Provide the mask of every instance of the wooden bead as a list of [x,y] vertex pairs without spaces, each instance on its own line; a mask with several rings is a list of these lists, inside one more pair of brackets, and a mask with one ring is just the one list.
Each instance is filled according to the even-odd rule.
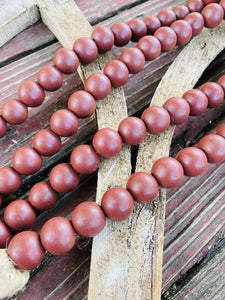
[[128,117],[124,119],[123,119],[119,125],[118,130],[118,131],[121,136],[124,143],[128,145],[137,145],[141,143],[144,139],[146,135],[146,128],[144,123],[141,119],[134,117]]
[[141,117],[141,118],[144,122],[148,130],[151,134],[160,134],[167,130],[170,124],[170,116],[166,109],[162,108],[164,107],[156,106],[152,106],[146,109],[145,109]]
[[131,47],[124,50],[120,57],[120,60],[125,63],[128,69],[130,74],[135,74],[139,72],[143,69],[145,62],[145,58],[143,53],[139,49]]
[[128,24],[131,29],[132,33],[132,38],[130,39],[134,42],[137,42],[141,37],[145,36],[147,32],[147,27],[143,20],[137,19],[133,19],[129,21]]
[[110,28],[114,35],[115,41],[114,39],[114,44],[119,47],[124,46],[130,42],[132,36],[132,32],[130,28],[126,23],[120,22],[115,22]]
[[204,6],[204,4],[203,0],[189,0],[186,5],[191,12],[201,12]]
[[104,74],[110,79],[111,83],[112,86],[117,87],[123,86],[128,80],[129,78],[129,71],[126,65],[126,64],[119,60],[112,60],[105,65],[104,70]]
[[160,11],[157,16],[163,26],[170,26],[172,23],[176,21],[176,15],[173,10],[169,9],[164,9]]
[[156,59],[161,53],[161,45],[158,39],[153,36],[145,36],[140,39],[137,44],[137,48],[141,50],[143,52],[146,61],[150,61]]
[[206,155],[209,163],[217,163],[223,161],[225,158],[225,139],[219,135],[215,134],[211,134],[202,138],[198,144],[198,148],[205,152]]
[[11,167],[4,167],[0,168],[0,193],[3,194],[9,194],[13,193],[18,190],[21,185],[22,181],[21,175],[14,169]]
[[209,28],[213,28],[218,26],[222,21],[224,17],[224,11],[221,5],[220,5],[216,3],[211,3],[204,8],[201,13],[205,21],[205,26]]
[[186,100],[190,107],[190,115],[193,116],[199,115],[204,112],[207,108],[208,104],[208,100],[205,94],[201,91],[196,89],[193,89],[188,91],[181,97],[184,98]]
[[50,120],[50,122],[51,130],[57,134],[57,135],[66,137],[71,136],[77,132],[79,125],[79,123],[77,117],[70,111],[66,109],[61,109],[63,110],[59,110],[54,113],[53,114]]
[[106,75],[99,72],[98,72],[90,75],[86,80],[84,86],[85,91],[91,94],[96,100],[100,100],[106,98],[109,94],[111,90],[111,83],[109,79]]
[[3,248],[7,248],[7,247],[12,236],[12,233],[10,229],[5,223],[3,220],[0,220],[0,249]]
[[208,101],[208,107],[212,108],[220,105],[224,99],[224,93],[223,89],[218,83],[212,82],[208,82],[204,84],[200,89],[207,97]]
[[147,27],[147,34],[149,35],[153,35],[156,30],[161,27],[161,23],[157,17],[155,16],[148,16],[143,19],[143,20]]
[[204,20],[203,16],[199,13],[198,12],[194,12],[187,15],[184,20],[188,22],[191,25],[192,29],[192,37],[199,35],[202,31],[204,27]]
[[20,124],[24,122],[27,119],[28,115],[28,110],[26,106],[20,101],[16,99],[8,99],[2,104],[1,111],[2,116],[4,119],[6,121],[11,124]]
[[37,150],[38,153],[45,156],[49,156],[53,155],[59,151],[61,147],[61,141],[59,136],[49,129],[44,129],[39,131],[34,135],[33,142],[33,146],[35,150]]
[[179,5],[175,7],[174,6],[173,10],[176,15],[176,18],[179,20],[184,19],[190,12],[187,6],[183,5]]
[[7,125],[6,121],[1,117],[3,116],[0,116],[0,138],[4,136],[6,134],[7,130]]
[[82,64],[87,64],[92,62],[97,58],[98,54],[98,49],[96,44],[92,39],[85,37],[81,37],[75,41],[73,45],[73,49],[79,58]]
[[187,21],[183,20],[177,20],[179,21],[175,21],[171,26],[171,27],[175,32],[177,36],[177,45],[183,46],[189,42],[192,36],[192,28],[190,24]]
[[48,91],[54,91],[58,89],[62,86],[63,82],[63,77],[61,73],[58,69],[53,66],[45,66],[41,68],[37,75],[37,79],[42,88]]
[[173,29],[172,29],[169,27],[160,27],[159,30],[158,28],[154,34],[154,38],[155,37],[160,41],[161,45],[162,52],[166,52],[170,51],[176,46],[177,38],[176,34]]
[[18,92],[18,96],[21,101],[26,105],[30,107],[36,107],[42,104],[45,98],[45,93],[42,87],[37,83],[33,81],[29,80],[24,82],[19,86]]
[[64,48],[60,48],[62,49],[57,50],[53,58],[54,65],[63,73],[68,74],[74,73],[77,69],[79,65],[79,60],[75,52],[70,49]]
[[69,98],[68,103],[68,108],[79,118],[86,118],[91,116],[95,111],[96,105],[94,97],[89,93],[85,91],[82,90],[74,92]]
[[171,124],[180,124],[184,122],[188,117],[190,113],[190,107],[186,100],[180,97],[172,97],[165,102],[163,106],[168,112],[170,116],[171,122]]
[[114,44],[114,35],[112,31],[106,27],[102,26],[95,28],[94,30],[91,37],[95,42],[98,48],[98,50],[100,53],[104,53],[110,51]]

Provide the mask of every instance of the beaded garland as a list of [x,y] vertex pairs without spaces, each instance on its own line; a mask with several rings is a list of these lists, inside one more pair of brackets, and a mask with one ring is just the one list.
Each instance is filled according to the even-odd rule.
[[[200,91],[191,90],[184,94],[182,98],[171,98],[165,103],[164,108],[154,108],[154,110],[149,108],[144,112],[142,117],[143,121],[133,117],[128,118],[122,121],[118,129],[119,134],[111,129],[105,129],[109,134],[101,136],[102,131],[97,132],[94,138],[93,143],[96,153],[90,146],[84,145],[82,149],[75,148],[71,156],[71,166],[65,163],[59,173],[61,173],[65,166],[65,174],[72,176],[71,182],[75,185],[67,187],[63,186],[64,190],[57,183],[58,177],[53,175],[59,165],[55,167],[50,176],[50,184],[54,189],[51,188],[49,184],[44,183],[46,190],[53,194],[50,196],[53,206],[57,199],[57,194],[54,190],[61,192],[67,192],[73,189],[78,183],[78,177],[77,172],[86,174],[94,171],[98,168],[99,157],[96,152],[104,157],[110,157],[118,154],[122,146],[122,141],[127,144],[136,145],[142,141],[145,135],[146,129],[155,134],[159,134],[166,130],[170,124],[180,124],[187,118],[189,114],[197,115],[203,112],[207,107],[215,107],[221,103],[224,97],[225,81],[224,76],[219,79],[218,83],[209,83],[204,85]],[[207,162],[213,163],[221,161],[225,158],[225,153],[220,151],[224,148],[225,143],[224,138],[224,125],[218,130],[217,135],[213,135],[203,138],[196,149],[183,149],[178,155],[176,160],[169,158],[164,158],[171,167],[168,172],[172,171],[177,168],[176,173],[179,175],[175,182],[168,182],[168,178],[164,179],[160,177],[160,168],[165,168],[165,164],[160,160],[156,161],[152,169],[152,173],[154,177],[147,173],[141,174],[136,173],[131,176],[127,184],[127,188],[130,192],[121,188],[112,188],[104,194],[102,201],[102,206],[106,215],[113,220],[118,221],[126,219],[132,211],[133,197],[140,202],[145,202],[152,201],[157,194],[158,182],[161,187],[172,187],[178,184],[182,180],[183,174],[183,168],[186,176],[195,176],[203,172],[206,166]],[[41,239],[42,245],[46,250],[55,254],[60,254],[70,250],[75,242],[75,234],[70,223],[63,218],[49,220],[43,227],[41,233]],[[98,205],[94,203],[84,203],[76,207],[72,214],[71,219],[73,225],[77,233],[86,236],[93,236],[93,229],[95,234],[104,228],[105,217],[102,211]],[[19,188],[20,180],[18,174],[30,174],[34,173],[40,168],[41,164],[40,155],[31,148],[25,150],[20,148],[13,159],[13,169],[9,168],[17,182],[16,187]],[[66,136],[73,134],[78,128],[77,118],[66,109],[66,118],[64,112],[60,112],[64,116],[54,116],[57,121],[51,119],[51,130],[44,132],[49,136],[53,137],[53,141],[58,145],[53,147],[58,149],[60,144],[59,135]],[[114,86],[119,86],[119,82],[118,78],[113,78],[114,74],[110,77],[110,67],[106,73],[107,77],[98,74],[91,78],[85,86],[84,97],[99,99],[105,98],[110,91],[110,86],[114,80]],[[153,53],[145,54],[143,43],[144,38],[138,41],[139,45],[138,49],[134,48],[122,54],[121,59],[125,64],[122,65],[127,79],[127,69],[132,73],[138,73],[143,67],[143,55],[140,49],[144,52],[144,59],[152,57]],[[37,244],[37,255],[33,258],[26,257],[28,265],[16,261],[18,268],[27,269],[31,269],[41,262],[44,255],[44,251],[38,241],[37,234],[24,232],[17,235],[21,241],[28,241],[26,246],[30,248],[29,238]],[[53,67],[41,70],[38,76],[38,82],[45,90],[53,90],[62,85],[62,78],[56,68]],[[58,245],[58,251],[53,250],[57,246],[52,244],[48,245],[46,241],[51,233],[59,237],[61,228],[52,233],[52,230],[60,221],[63,225],[68,234],[67,246],[62,245]],[[89,233],[83,231],[83,226],[79,227],[76,223],[80,224],[79,218],[82,218],[82,212],[86,210],[85,206],[90,205],[88,219],[92,216],[96,218],[96,213],[99,214],[100,224],[96,224],[96,228],[91,228]],[[31,206],[25,200],[18,200],[11,204],[25,205],[28,211],[25,223],[28,222],[30,226],[34,220],[35,214]],[[180,28],[176,31],[174,22],[176,18],[171,17],[171,13],[164,20],[165,14],[160,13],[158,18],[164,26],[170,25],[178,37]],[[11,102],[3,108],[2,128],[5,129],[5,120],[10,123],[14,123],[14,117],[10,120],[11,114],[6,112],[13,104],[18,105],[18,100]],[[98,148],[102,141],[107,145],[109,136],[115,139],[116,149],[109,149],[101,154],[101,149]],[[24,168],[24,161],[20,162],[20,151],[26,151],[28,156],[35,160],[35,164],[29,167]],[[159,121],[163,112],[166,115],[168,120],[166,125],[162,129],[155,125],[155,119],[153,123],[152,120],[159,113]],[[151,191],[154,195],[144,199],[142,194],[140,195],[140,182],[146,186],[152,185]],[[71,129],[59,133],[57,130],[62,129],[63,119],[68,118],[71,114],[71,123],[76,129]],[[214,27],[218,25],[219,20],[207,20],[207,7],[203,10],[202,14],[208,27]],[[170,45],[163,45],[163,40],[160,40],[161,34],[165,34],[163,31],[158,35],[154,35],[161,43],[162,51],[170,51],[174,46],[174,38]],[[13,247],[17,246],[18,240],[14,237],[9,245],[8,252],[13,259]],[[188,30],[187,39],[183,37],[175,39],[180,45],[187,43],[190,39],[190,27],[188,26]],[[42,92],[38,97],[28,106],[35,106],[39,105],[44,101]],[[125,203],[121,203],[127,207],[125,214],[122,206],[121,209],[124,215],[120,216],[121,211],[118,211],[118,199],[125,199]],[[105,90],[96,92],[96,87],[92,87],[99,79],[100,85],[104,81]],[[51,82],[46,83],[45,77],[49,72],[53,72],[52,76],[56,78]],[[40,149],[38,152],[43,155],[51,155],[55,153],[52,149],[44,151]],[[147,32],[139,34],[135,32],[132,36],[132,40],[136,41]],[[190,170],[190,158],[192,159],[192,163],[196,163],[196,170]],[[5,212],[6,223],[10,225],[10,213]],[[24,230],[17,224],[12,224],[11,228],[17,230]],[[91,156],[90,165],[84,166],[83,162],[88,156],[88,162]],[[135,21],[129,24],[133,34],[135,30]],[[33,147],[37,150],[35,146],[43,138],[42,134],[39,140],[36,136],[36,141]],[[99,52],[109,50],[105,45],[100,47]],[[27,117],[27,111],[23,105],[22,116]],[[193,105],[195,97],[198,97],[199,101],[197,106]],[[57,55],[54,59],[55,64],[60,70],[60,65],[57,61]],[[217,139],[218,148],[212,148],[213,144]],[[63,63],[60,71],[69,72],[67,67],[63,70]],[[158,45],[154,38],[154,43],[156,43],[156,52],[159,53]],[[23,102],[22,100],[23,96],[19,96],[21,101],[27,105],[25,97]],[[220,14],[218,18],[221,22],[224,14]],[[75,105],[71,99],[69,108],[73,111],[70,107]],[[23,95],[23,90],[20,86],[20,95]],[[201,160],[201,167],[195,162]],[[134,137],[130,136],[130,131],[134,132]],[[83,60],[79,57],[82,63],[89,63]],[[137,58],[138,62],[130,65]],[[14,189],[9,189],[9,193],[14,192]],[[190,1],[189,6],[192,5],[195,1]],[[8,235],[7,240],[10,235],[10,232],[6,230]],[[137,128],[137,134],[132,130]],[[18,208],[13,208],[12,210],[18,211]],[[122,63],[119,61],[116,68]],[[181,12],[177,10],[176,16]],[[18,123],[17,117],[14,124]],[[35,88],[40,85],[34,84]],[[182,22],[181,28],[185,24]],[[25,89],[30,87],[30,83]],[[34,207],[35,207],[30,199],[29,200]],[[10,206],[6,208],[10,211]],[[83,218],[88,218],[84,214]],[[77,68],[77,59],[75,59]],[[141,175],[141,181],[138,179]],[[105,78],[110,78],[110,81]],[[79,171],[75,168],[80,168]],[[54,236],[54,241],[57,240]],[[114,193],[116,196],[114,200]]]

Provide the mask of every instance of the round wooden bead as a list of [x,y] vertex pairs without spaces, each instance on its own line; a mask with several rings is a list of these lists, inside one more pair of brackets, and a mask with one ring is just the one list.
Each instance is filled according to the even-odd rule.
[[53,114],[50,120],[50,125],[53,132],[60,136],[64,136],[66,137],[71,136],[77,132],[79,124],[77,117],[70,111],[66,109],[61,109],[63,110],[59,110],[54,113]]
[[222,76],[221,76],[217,82],[223,89],[225,94],[225,75],[224,75]]
[[208,100],[205,94],[201,91],[196,89],[192,89],[184,93],[185,94],[181,97],[183,98],[187,101],[190,107],[190,115],[193,116],[199,115],[204,112],[207,108],[208,104]]
[[172,188],[178,186],[181,182],[183,178],[184,173],[182,165],[175,159],[170,157],[164,157],[159,159],[153,164],[151,172],[152,174],[157,180],[160,186],[166,188]]
[[21,175],[14,169],[11,167],[4,167],[0,168],[0,193],[3,194],[9,194],[13,193],[18,190],[21,185],[22,181]]
[[26,106],[20,101],[16,99],[8,99],[2,104],[1,111],[2,116],[4,119],[6,121],[11,124],[20,124],[24,122],[27,119],[28,115],[28,110]]
[[203,0],[189,0],[186,5],[191,12],[201,12],[204,6],[204,4]]
[[187,15],[184,20],[189,23],[192,28],[192,37],[199,35],[202,31],[204,27],[204,20],[203,15],[197,12],[194,12]]
[[31,80],[30,80],[22,83],[19,87],[18,92],[18,96],[21,101],[26,105],[30,107],[36,107],[42,104],[45,98],[45,93],[42,87],[37,83]]
[[84,87],[85,91],[91,94],[96,100],[100,100],[106,98],[109,94],[111,90],[111,84],[109,79],[105,74],[98,72],[90,75],[85,82]]
[[25,231],[19,233],[12,238],[9,244],[7,251],[8,254],[15,264],[17,268],[24,270],[31,270],[38,266],[40,264],[44,257],[45,252],[42,246],[40,241],[39,236],[36,232],[29,231]]
[[130,74],[135,74],[139,72],[143,69],[145,62],[145,58],[143,53],[139,49],[131,47],[132,48],[128,48],[123,51],[120,57],[120,60],[125,63],[128,69]]
[[190,40],[192,36],[192,28],[190,24],[187,21],[183,20],[177,20],[179,21],[175,21],[171,26],[171,27],[175,32],[177,36],[177,45],[183,46],[183,45],[187,44]]
[[48,182],[38,182],[31,188],[29,193],[28,198],[29,201],[33,207],[40,211],[43,211],[51,208],[54,207],[58,199],[58,193],[52,188]]
[[49,156],[53,155],[59,151],[61,147],[61,141],[59,136],[49,129],[45,129],[38,131],[34,136],[33,141],[33,145],[34,149],[38,151],[38,153],[45,156]]
[[44,248],[50,253],[54,255],[60,255],[65,254],[65,253],[70,251],[74,245],[76,240],[76,235],[74,230],[70,222],[70,221],[63,217],[54,217],[47,221],[43,226],[41,230],[40,235],[41,242]]
[[137,42],[141,37],[145,36],[147,32],[147,27],[143,20],[137,19],[133,19],[129,21],[128,24],[131,29],[132,33],[132,38],[130,39],[134,42]]
[[132,32],[130,28],[126,23],[120,22],[115,22],[110,28],[114,35],[115,41],[114,39],[114,44],[117,46],[124,46],[130,41],[132,36]]
[[206,5],[207,5],[211,3],[217,3],[221,1],[219,0],[203,0],[205,4]]
[[195,147],[189,147],[181,150],[176,157],[177,160],[182,164],[184,171],[184,175],[191,177],[194,177],[199,175],[203,173],[205,170],[207,166],[207,158],[205,154],[202,150]]
[[96,43],[90,38],[84,37],[80,37],[82,38],[78,38],[73,45],[73,49],[78,56],[82,64],[87,64],[92,62],[97,58],[98,54],[98,49]]
[[63,77],[61,73],[58,69],[53,66],[45,66],[41,68],[37,75],[37,79],[42,88],[48,91],[54,91],[58,89],[62,86],[63,82]]
[[69,98],[68,103],[68,107],[77,117],[82,118],[86,118],[91,116],[95,111],[96,105],[95,100],[91,94],[85,91],[81,90],[73,93]]
[[57,165],[51,170],[49,180],[51,185],[54,190],[61,193],[65,193],[70,192],[76,188],[78,186],[79,182],[79,176],[76,171],[72,168],[72,166],[67,163],[62,163]]
[[156,197],[158,193],[158,188],[159,190],[158,184],[156,180],[152,175],[145,172],[137,172],[133,174],[132,174],[128,180],[127,183],[126,187],[132,195],[133,196],[135,201],[142,203],[148,203],[153,201]]
[[161,45],[162,52],[166,52],[170,51],[176,46],[177,38],[176,34],[172,28],[164,26],[166,27],[161,27],[155,31],[154,36],[155,37],[160,41]]
[[[224,11],[224,15],[225,13],[225,0],[221,0],[220,2],[219,0],[219,3],[223,9]],[[225,18],[225,17],[224,16],[224,18]]]
[[174,6],[173,10],[175,14],[177,19],[180,20],[185,18],[189,13],[190,12],[187,6],[183,5],[179,5],[175,7]]
[[207,97],[208,101],[208,107],[213,108],[211,107],[216,107],[220,105],[224,99],[224,93],[223,89],[218,83],[212,82],[208,82],[204,84],[200,89]]
[[144,122],[148,130],[151,134],[160,134],[167,130],[170,124],[170,116],[166,109],[162,108],[164,107],[156,106],[152,106],[146,109],[145,109],[141,117],[141,118]]
[[144,139],[146,135],[146,128],[144,123],[141,119],[134,117],[128,117],[124,119],[123,119],[119,125],[118,130],[118,131],[121,136],[124,143],[128,145],[137,145],[141,143]]
[[205,26],[209,28],[213,28],[218,26],[222,21],[224,17],[224,11],[221,5],[220,5],[216,3],[212,3],[203,8],[203,9],[201,13],[204,18],[205,22]]
[[126,65],[126,64],[119,60],[112,60],[105,65],[104,70],[104,74],[110,79],[111,83],[112,86],[117,87],[123,86],[128,80],[129,76],[129,71]]
[[158,14],[157,16],[163,26],[169,26],[174,22],[176,21],[176,15],[173,10],[169,9],[162,9]]
[[12,233],[10,229],[5,223],[3,220],[0,220],[0,249],[3,248],[7,248],[10,240],[12,236]]
[[157,17],[155,16],[148,16],[144,18],[143,21],[145,24],[147,28],[147,34],[150,35],[154,34],[154,33],[157,29],[161,27],[161,23]]
[[113,187],[106,191],[103,196],[101,202],[101,206],[107,217],[113,221],[123,221],[129,218],[129,217],[132,213],[134,208],[134,200],[131,194],[125,189],[121,187]]
[[219,135],[215,134],[211,134],[202,138],[198,144],[198,148],[205,152],[206,155],[209,163],[217,163],[223,161],[225,158],[225,139]]
[[79,60],[75,52],[70,49],[64,48],[60,48],[62,49],[57,50],[53,58],[54,65],[63,73],[68,74],[74,73],[77,69],[79,65]]
[[106,27],[102,26],[95,28],[94,30],[91,37],[95,42],[98,48],[99,53],[103,53],[107,52],[113,47],[114,43],[114,35],[112,31]]
[[12,157],[12,165],[15,170],[21,174],[26,175],[30,175],[35,173],[41,168],[42,164],[42,159],[39,153],[34,149],[30,147],[21,147],[15,151]]
[[71,164],[75,171],[76,171],[81,174],[90,174],[94,172],[98,169],[100,162],[100,158],[91,146],[87,145],[81,145],[77,147],[76,147],[71,154],[70,160]]
[[77,205],[73,211],[71,217],[71,221],[74,228],[77,233],[82,236],[87,237],[92,237],[96,235],[101,232],[104,228],[106,221],[106,219],[102,209],[101,208],[96,202],[92,202],[88,201],[89,202],[84,202]]
[[23,200],[16,200],[11,203],[7,206],[5,211],[4,214],[4,220],[7,225],[14,230],[19,231],[25,230],[29,228],[34,222],[36,218],[36,214],[34,210],[30,204],[27,201]]
[[190,113],[190,107],[186,100],[182,98],[178,97],[172,97],[165,102],[163,106],[168,112],[170,116],[171,122],[171,124],[180,124],[184,122],[188,117]]
[[137,48],[141,50],[143,52],[146,61],[150,61],[156,59],[161,53],[161,45],[158,39],[153,36],[144,36],[139,40],[137,44]]
[[4,136],[6,134],[7,130],[7,124],[4,119],[0,116],[0,138]]
[[103,157],[105,158],[109,158],[118,155],[122,148],[122,140],[118,132],[113,129],[109,128],[104,128],[99,130],[98,130],[94,136],[93,141],[93,146],[98,154]]
[[224,139],[225,137],[225,124],[224,124],[220,126],[217,131],[216,134],[222,136]]

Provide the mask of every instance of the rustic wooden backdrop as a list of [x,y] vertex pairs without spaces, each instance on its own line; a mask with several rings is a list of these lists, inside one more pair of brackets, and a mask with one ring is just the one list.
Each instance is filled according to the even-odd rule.
[[[214,165],[210,165],[204,175],[194,179],[186,178],[183,185],[177,189],[168,190],[167,197],[163,273],[162,299],[223,299],[225,292],[223,276],[225,252],[225,218],[224,183],[225,163]],[[57,257],[47,255],[41,266],[31,274],[31,278],[26,289],[18,295],[18,299],[87,299],[87,294],[90,263],[91,241],[79,240],[78,244],[68,254]],[[44,65],[52,63],[53,54],[61,46],[52,34],[42,23],[38,22],[18,35],[0,48],[0,105],[5,99],[17,97],[17,88],[23,80],[36,78],[37,71]],[[32,108],[29,113],[29,119],[25,124],[10,127],[7,136],[0,140],[0,166],[9,165],[13,151],[19,146],[31,145],[33,136],[39,129],[48,127],[48,122],[53,111],[65,107],[69,95],[73,92],[82,88],[82,84],[77,74],[64,76],[64,85],[59,91],[52,93],[47,93],[47,98],[40,108]],[[108,0],[100,1],[96,0],[88,1],[77,0],[76,2],[86,17],[93,26],[104,25],[109,26],[116,21],[128,21],[132,18],[156,14],[163,8],[167,8],[186,3],[180,0],[170,1],[165,0],[140,1],[134,0],[116,1]],[[178,47],[171,52],[163,55],[155,61],[147,64],[141,73],[131,77],[124,89],[128,107],[129,115],[140,115],[143,108],[148,105],[158,83],[170,64],[182,49]],[[35,182],[46,178],[52,166],[61,161],[68,161],[70,152],[79,143],[90,142],[96,129],[95,120],[91,118],[80,122],[81,126],[77,134],[70,138],[63,138],[63,149],[55,156],[44,159],[43,167],[37,175],[24,178],[23,185],[16,195],[4,199],[0,212],[2,217],[5,205],[15,198],[26,198],[29,189]],[[210,132],[215,132],[217,126],[225,122],[225,102],[218,108],[209,110],[200,117],[190,117],[187,122],[176,129],[171,150],[172,157],[183,147],[196,144],[203,135]],[[68,216],[75,205],[84,200],[95,199],[96,181],[96,174],[90,177],[82,176],[81,185],[73,192],[62,197],[54,208],[39,215],[32,229],[39,231],[43,223],[53,216]],[[224,58],[225,53],[221,53],[200,79],[198,86],[209,80],[215,80],[225,72]],[[114,48],[110,53],[111,58],[118,58],[123,48]]]

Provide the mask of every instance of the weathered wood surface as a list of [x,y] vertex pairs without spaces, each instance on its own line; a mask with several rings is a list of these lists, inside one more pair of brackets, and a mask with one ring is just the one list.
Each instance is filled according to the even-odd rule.
[[[164,263],[163,282],[165,292],[170,285],[177,280],[206,255],[208,251],[217,245],[217,240],[224,237],[224,213],[219,208],[216,219],[210,208],[219,201],[223,188],[224,165],[222,164],[217,166],[210,165],[208,172],[196,180],[187,179],[187,184],[178,189],[169,191],[166,218],[166,242],[165,249],[166,261],[171,263]],[[65,296],[69,299],[84,299],[87,294],[89,267],[90,248],[89,245],[85,251],[76,248],[67,255],[60,257],[47,256],[45,261],[33,275],[26,291],[21,295],[20,299],[36,299],[48,297],[48,299],[61,299]],[[39,46],[35,40],[35,33],[39,35],[43,27],[39,22],[37,31],[35,31],[36,25],[24,32],[20,40],[20,35],[0,49],[0,58],[3,63],[9,59],[2,59],[2,51],[11,52],[10,58],[13,58],[13,48],[18,45],[18,53],[25,53],[23,58],[0,69],[5,72],[0,81],[1,87],[1,102],[12,95],[16,96],[16,88],[21,80],[34,76],[38,69],[38,54],[42,55],[41,64],[51,63],[51,59],[55,49],[59,48],[58,44],[49,46],[26,57],[26,52]],[[16,140],[21,139],[28,128],[30,132],[25,137],[24,143],[31,143],[31,139],[38,126],[47,126],[44,120],[51,115],[51,105],[55,102],[54,110],[66,104],[66,99],[71,92],[81,88],[81,83],[77,75],[67,77],[64,86],[55,94],[48,93],[47,100],[42,108],[42,118],[39,125],[40,110],[32,110],[28,125],[24,130],[22,125],[11,129],[7,138],[0,140],[1,151],[5,148],[5,154],[9,153],[7,163],[10,159],[14,145],[12,139]],[[159,79],[165,71],[168,65],[178,53],[178,48],[172,53],[163,55],[160,59],[155,62],[146,65],[145,72],[131,78],[131,84],[125,86],[125,93],[129,109],[129,114],[133,113],[148,103]],[[95,199],[96,177],[86,181],[84,177],[83,185],[69,195],[63,197],[51,211],[41,214],[32,228],[38,231],[45,220],[55,215],[69,215],[73,207],[78,203],[86,199]],[[191,118],[175,132],[179,145],[174,145],[171,153],[175,154],[179,147],[192,143],[207,126],[209,121],[215,119],[215,124],[223,118],[224,102],[220,108],[209,110],[199,118]],[[146,3],[140,5],[138,10],[133,8],[105,21],[108,25],[115,20],[120,19],[128,20],[136,16],[138,11],[145,11],[146,15],[152,12],[156,13],[158,8],[167,7],[168,1],[151,1],[149,11]],[[71,148],[68,146],[72,139],[65,139],[64,143],[68,154],[76,142],[81,142],[89,140],[95,129],[93,120],[89,120],[89,127],[83,126],[83,134],[81,130],[76,136],[78,140],[72,142]],[[221,74],[224,73],[223,56],[210,74],[210,78],[218,69]],[[59,156],[46,161],[46,168],[53,164],[62,157],[63,150]],[[178,260],[172,255],[182,246],[182,259]],[[192,235],[193,229],[199,232],[192,244],[188,243]],[[111,56],[116,57],[121,53],[121,49],[112,51]],[[26,34],[31,37],[28,44],[21,41],[26,39]],[[220,185],[215,186],[214,181],[221,177]],[[187,196],[190,196],[186,207],[183,203]],[[7,74],[9,75],[9,81],[2,81]],[[1,162],[3,165],[5,156],[1,155]],[[158,2],[154,9],[151,2]],[[92,130],[89,136],[87,133],[87,128]],[[192,210],[190,214],[188,207],[189,203]],[[185,1],[176,1],[175,5]],[[31,61],[35,65],[32,70]],[[210,212],[212,217],[206,217]],[[208,209],[208,203],[212,204]],[[176,225],[179,218],[179,226]],[[103,11],[101,18],[105,15]],[[32,43],[37,46],[32,47]],[[56,100],[59,95],[60,100]],[[187,132],[187,128],[192,129]],[[200,218],[205,216],[205,220]],[[14,66],[15,70],[11,71]]]

